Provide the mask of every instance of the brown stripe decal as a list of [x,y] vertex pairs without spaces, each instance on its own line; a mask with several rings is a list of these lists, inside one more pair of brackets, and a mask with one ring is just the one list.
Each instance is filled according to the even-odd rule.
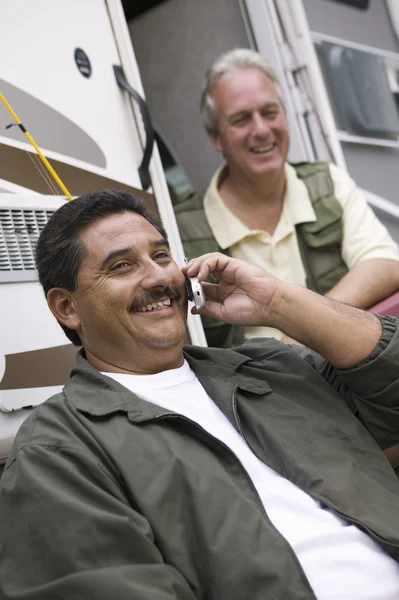
[[0,384],[0,390],[5,390],[31,388],[63,385],[68,379],[70,370],[75,361],[75,357],[77,348],[71,344],[66,345],[6,355],[6,364],[4,376]]

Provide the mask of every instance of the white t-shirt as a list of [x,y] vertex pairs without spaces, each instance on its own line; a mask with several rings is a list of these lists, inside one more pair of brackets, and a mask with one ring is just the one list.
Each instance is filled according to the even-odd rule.
[[254,484],[271,521],[291,546],[299,561],[317,598],[321,600],[399,600],[399,565],[390,557],[368,536],[355,526],[348,523],[317,502],[299,488],[260,461],[253,453],[244,439],[235,429],[205,391],[186,361],[182,367],[153,375],[103,374],[113,378],[141,398],[184,416],[198,424],[229,447],[244,467]]

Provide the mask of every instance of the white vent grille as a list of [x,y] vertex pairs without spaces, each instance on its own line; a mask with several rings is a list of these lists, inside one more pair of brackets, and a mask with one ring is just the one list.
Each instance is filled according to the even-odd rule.
[[[0,208],[0,274],[18,272],[35,271],[34,253],[36,244],[41,231],[55,211],[48,210],[14,209],[4,209]],[[17,280],[14,276],[12,280]],[[21,281],[25,278],[21,276]]]

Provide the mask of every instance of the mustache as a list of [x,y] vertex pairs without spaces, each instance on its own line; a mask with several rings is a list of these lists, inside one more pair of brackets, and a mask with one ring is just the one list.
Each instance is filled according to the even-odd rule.
[[130,312],[137,312],[143,307],[149,304],[160,301],[162,299],[169,298],[172,300],[178,300],[183,296],[177,287],[171,287],[167,286],[160,290],[154,290],[150,293],[147,293],[136,297],[132,302],[129,309]]

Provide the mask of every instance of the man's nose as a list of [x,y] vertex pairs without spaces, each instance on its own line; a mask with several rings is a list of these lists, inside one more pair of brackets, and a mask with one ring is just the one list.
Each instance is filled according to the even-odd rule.
[[161,265],[154,261],[149,261],[145,266],[142,280],[141,285],[143,289],[149,289],[162,286],[164,287],[172,285],[172,276],[170,268],[169,269],[170,265]]
[[270,126],[268,121],[266,117],[263,116],[259,113],[254,113],[253,118],[253,134],[255,135],[262,136],[266,136],[270,134]]

